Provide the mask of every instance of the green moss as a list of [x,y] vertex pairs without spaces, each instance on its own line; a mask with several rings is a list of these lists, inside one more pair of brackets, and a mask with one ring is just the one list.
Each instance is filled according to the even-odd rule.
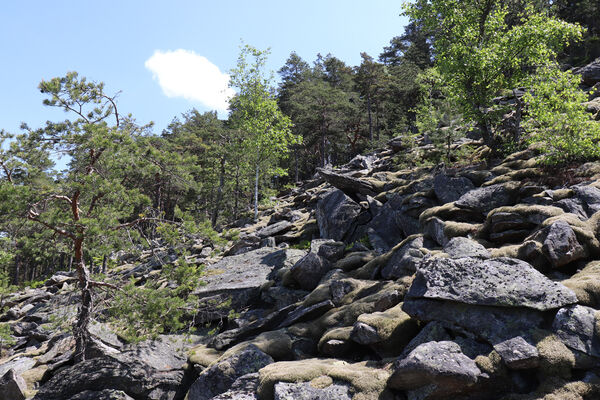
[[288,360],[293,358],[292,347],[292,340],[286,329],[279,330],[264,332],[252,339],[238,344],[230,348],[220,356],[219,360],[221,360],[232,356],[242,351],[251,345],[253,345],[276,360]]
[[223,352],[218,351],[212,348],[209,348],[202,344],[197,346],[196,346],[189,351],[189,355],[188,359],[190,363],[204,367],[207,367],[217,360],[222,356]]
[[586,265],[584,269],[574,275],[570,278],[562,282],[564,285],[574,291],[580,304],[588,306],[596,309],[600,309],[600,261],[594,261]]
[[398,354],[418,332],[418,323],[402,310],[402,303],[401,303],[385,311],[367,314],[363,314],[358,317],[357,322],[361,322],[375,328],[382,342],[377,345],[376,349],[383,357]]
[[350,335],[353,329],[352,325],[345,327],[333,328],[325,332],[319,341],[318,346],[319,352],[322,352],[322,348],[325,343],[331,340],[335,340],[348,341],[350,340]]
[[533,336],[537,343],[536,347],[539,353],[540,361],[539,369],[542,376],[551,377],[558,377],[568,379],[571,377],[571,372],[575,365],[575,356],[557,337],[549,332],[537,329],[532,332]]
[[334,265],[334,269],[341,269],[345,271],[350,271],[361,267],[367,263],[375,258],[375,252],[354,252],[345,256],[344,258],[340,260]]
[[387,381],[390,375],[390,371],[379,368],[371,368],[365,363],[352,364],[332,359],[310,359],[297,361],[273,363],[259,370],[259,384],[257,392],[261,400],[273,399],[274,385],[278,382],[309,382],[321,377],[327,376],[335,380],[347,382],[355,389],[353,400],[379,400],[386,388]]

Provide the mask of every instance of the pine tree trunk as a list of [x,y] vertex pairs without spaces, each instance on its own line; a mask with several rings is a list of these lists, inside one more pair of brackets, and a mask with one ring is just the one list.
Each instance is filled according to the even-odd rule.
[[369,130],[369,140],[372,141],[373,139],[373,126],[372,115],[371,104],[371,100],[370,95],[367,99],[368,116]]
[[89,324],[91,317],[91,311],[93,304],[90,282],[90,274],[84,263],[83,252],[83,238],[79,237],[74,240],[74,259],[81,291],[81,303],[74,333],[76,343],[76,347],[74,356],[76,362],[84,361],[86,356],[85,352],[90,338],[89,329]]
[[295,160],[295,183],[299,183],[299,165],[298,148],[296,147],[294,148]]
[[217,197],[215,202],[215,206],[213,212],[211,224],[214,229],[217,223],[223,196],[223,191],[225,180],[225,157],[222,157],[220,165],[220,172],[219,185],[217,193]]
[[259,172],[260,172],[258,163],[257,162],[256,169],[255,181],[254,196],[254,220],[256,221],[258,218],[258,199],[259,179]]
[[239,204],[239,164],[236,169],[236,177],[234,195],[234,220],[238,220]]

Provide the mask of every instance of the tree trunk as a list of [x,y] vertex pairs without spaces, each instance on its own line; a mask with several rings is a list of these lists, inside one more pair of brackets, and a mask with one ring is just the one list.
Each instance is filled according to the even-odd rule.
[[371,104],[371,100],[370,96],[368,97],[367,98],[368,117],[369,129],[369,140],[372,141],[373,139],[373,126]]
[[254,197],[254,220],[256,221],[258,218],[258,200],[259,180],[259,172],[260,174],[259,165],[257,161],[256,168],[255,180]]
[[101,272],[102,274],[106,274],[108,260],[108,256],[106,255],[104,255],[103,259]]
[[15,257],[14,269],[14,273],[12,281],[14,285],[18,285],[19,284],[19,280],[21,268],[21,259],[19,253],[17,253]]
[[322,124],[321,131],[321,167],[324,168],[325,166],[326,154],[325,156],[326,148],[326,147],[325,126],[323,125]]
[[299,166],[298,147],[296,146],[294,147],[295,163],[295,182],[296,184],[299,183]]
[[225,161],[226,163],[225,157],[222,157],[220,164],[220,171],[219,186],[217,192],[217,197],[215,202],[215,206],[213,212],[211,224],[214,229],[216,226],[220,210],[222,200],[223,196],[223,191],[225,179]]
[[91,311],[93,304],[90,282],[90,274],[84,263],[83,252],[83,238],[79,237],[74,240],[74,259],[81,291],[81,303],[74,333],[76,343],[75,356],[75,362],[85,361],[86,356],[85,352],[90,338],[89,327],[91,316]]
[[236,177],[234,195],[234,220],[238,220],[239,202],[239,164],[236,168]]

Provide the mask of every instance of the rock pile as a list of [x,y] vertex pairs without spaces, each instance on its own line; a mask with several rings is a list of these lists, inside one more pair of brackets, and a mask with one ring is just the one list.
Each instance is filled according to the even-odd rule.
[[[198,320],[208,324],[225,321],[215,335],[201,337],[165,336],[158,340],[134,344],[124,343],[99,323],[88,362],[72,365],[72,337],[51,326],[52,315],[75,313],[71,293],[77,284],[69,274],[54,275],[43,287],[10,295],[4,303],[9,308],[0,321],[9,322],[15,342],[0,361],[0,399],[160,399],[223,400],[354,399],[461,400],[600,399],[600,261],[600,163],[587,163],[572,170],[564,179],[541,169],[535,148],[519,152],[492,166],[481,164],[450,169],[425,167],[399,171],[395,166],[398,155],[406,150],[400,137],[388,144],[387,148],[367,156],[359,156],[340,169],[319,171],[319,176],[277,199],[277,206],[261,212],[259,220],[240,229],[240,240],[229,245],[218,258],[211,255],[211,249],[198,244],[195,253],[198,262],[207,263],[206,284],[196,292],[202,303]],[[151,257],[133,262],[129,261],[112,273],[142,278],[162,265]],[[587,85],[594,86],[599,80],[595,63],[581,70]],[[237,317],[217,306],[230,300]],[[170,263],[168,249],[152,254]],[[481,145],[474,138],[455,145]],[[423,139],[421,152],[429,146]]]

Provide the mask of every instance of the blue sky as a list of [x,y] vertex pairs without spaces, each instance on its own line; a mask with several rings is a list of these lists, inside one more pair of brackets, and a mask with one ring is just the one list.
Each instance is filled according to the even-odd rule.
[[[312,62],[318,53],[330,53],[351,65],[360,64],[360,52],[365,51],[376,58],[391,38],[401,34],[406,21],[400,15],[402,2],[395,0],[305,0],[299,1],[235,0],[213,1],[196,0],[146,1],[130,0],[113,1],[30,0],[1,2],[0,47],[2,54],[0,81],[0,128],[18,134],[20,122],[26,122],[33,128],[43,125],[44,121],[65,119],[65,113],[42,106],[43,97],[36,88],[41,80],[63,75],[68,71],[76,71],[92,80],[105,82],[108,94],[121,91],[118,102],[121,113],[130,113],[141,123],[155,122],[154,132],[160,133],[174,117],[194,107],[201,111],[225,107],[224,98],[228,70],[235,66],[241,40],[260,49],[270,47],[269,68],[275,71],[281,67],[291,52],[295,51],[307,61]],[[226,111],[220,111],[220,117],[226,117]]]

